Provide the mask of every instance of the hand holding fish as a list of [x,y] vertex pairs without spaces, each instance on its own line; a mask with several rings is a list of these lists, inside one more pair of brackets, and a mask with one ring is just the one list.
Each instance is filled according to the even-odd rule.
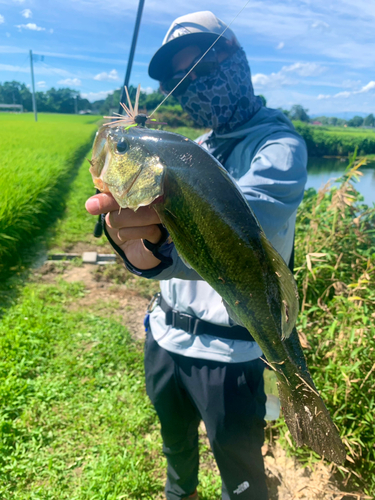
[[106,228],[108,233],[111,238],[124,252],[129,261],[136,267],[143,270],[150,269],[158,265],[160,262],[144,245],[142,240],[146,239],[152,243],[158,243],[161,237],[161,232],[158,226],[160,223],[159,215],[153,210],[148,207],[140,207],[136,212],[127,208],[123,209],[119,213],[119,205],[110,193],[101,193],[88,199],[86,203],[86,208],[91,215],[106,214]]

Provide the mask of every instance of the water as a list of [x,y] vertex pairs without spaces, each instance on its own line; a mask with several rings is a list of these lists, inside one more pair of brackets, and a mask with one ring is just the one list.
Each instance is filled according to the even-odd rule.
[[[306,185],[306,189],[312,187],[317,190],[320,188],[330,180],[332,181],[338,177],[342,176],[348,163],[347,159],[344,162],[339,159],[317,158],[309,158],[308,163],[308,177]],[[364,197],[364,202],[371,207],[374,202],[375,204],[375,163],[368,163],[366,167],[361,169],[363,176],[361,177],[359,182],[355,183],[355,187]]]

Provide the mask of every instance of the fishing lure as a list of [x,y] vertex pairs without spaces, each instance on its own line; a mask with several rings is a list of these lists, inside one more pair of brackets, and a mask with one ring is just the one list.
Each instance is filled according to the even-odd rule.
[[104,116],[104,118],[112,120],[104,124],[104,125],[112,128],[120,126],[124,126],[126,130],[130,128],[135,126],[139,126],[144,127],[152,122],[155,125],[166,125],[166,123],[158,122],[145,114],[139,112],[139,100],[141,88],[141,85],[139,84],[137,89],[134,107],[131,102],[128,90],[126,86],[124,86],[127,97],[128,103],[128,107],[124,103],[120,103],[126,114],[125,116],[118,113],[114,113],[114,116]]

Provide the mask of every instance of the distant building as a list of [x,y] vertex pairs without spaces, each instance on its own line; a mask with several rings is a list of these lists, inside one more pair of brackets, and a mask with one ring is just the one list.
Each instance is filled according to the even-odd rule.
[[323,124],[319,121],[313,121],[312,124],[313,125],[321,126]]
[[9,104],[0,104],[0,111],[12,112],[16,112],[23,113],[23,105]]

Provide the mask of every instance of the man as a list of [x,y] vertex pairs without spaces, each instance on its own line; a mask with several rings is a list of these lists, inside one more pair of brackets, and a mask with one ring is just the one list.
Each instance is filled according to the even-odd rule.
[[[142,276],[161,280],[161,297],[147,319],[148,331],[145,348],[146,389],[160,419],[163,447],[168,464],[165,492],[167,500],[198,499],[198,424],[203,419],[222,480],[222,499],[264,500],[268,498],[261,448],[264,438],[265,395],[263,388],[263,365],[260,347],[238,326],[234,326],[218,294],[180,259],[154,211],[145,206],[136,212],[127,209],[118,214],[118,206],[110,195],[100,194],[87,201],[87,208],[91,214],[106,213],[106,234],[130,271]],[[210,127],[214,130],[197,141],[222,162],[245,195],[268,237],[288,264],[292,255],[296,210],[303,196],[306,173],[307,154],[305,144],[290,122],[281,112],[263,107],[261,99],[254,95],[246,56],[232,30],[227,29],[217,43],[197,66],[193,67],[202,55],[225,29],[226,25],[210,12],[198,12],[175,19],[160,48],[154,55],[149,66],[149,76],[159,81],[163,92],[169,92],[186,76],[174,93],[183,107],[201,127]]]

